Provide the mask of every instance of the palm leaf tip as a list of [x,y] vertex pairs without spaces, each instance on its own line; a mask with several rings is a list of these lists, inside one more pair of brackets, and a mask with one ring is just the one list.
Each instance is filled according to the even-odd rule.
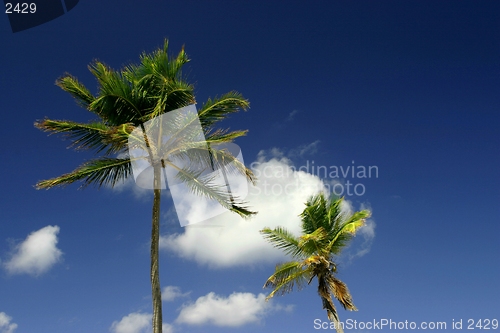
[[249,218],[256,215],[257,213],[257,212],[249,210],[248,207],[245,207],[232,204],[230,209],[231,211],[236,213],[242,217],[245,218]]

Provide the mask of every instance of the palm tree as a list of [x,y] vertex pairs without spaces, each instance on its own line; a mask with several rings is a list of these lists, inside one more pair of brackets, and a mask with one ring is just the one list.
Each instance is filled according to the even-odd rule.
[[[134,159],[145,158],[154,170],[153,186],[154,192],[152,215],[151,260],[151,270],[150,275],[152,288],[153,310],[152,324],[154,333],[162,333],[162,315],[161,292],[159,276],[159,235],[161,182],[161,170],[168,166],[177,170],[177,178],[186,184],[190,190],[215,200],[228,209],[244,217],[256,214],[245,207],[242,201],[234,197],[222,187],[211,182],[211,178],[202,175],[203,169],[219,167],[223,169],[230,161],[235,170],[251,182],[255,181],[253,173],[241,163],[225,149],[218,149],[219,144],[231,142],[238,137],[245,135],[248,131],[232,131],[215,129],[214,125],[232,113],[249,108],[249,102],[236,92],[230,92],[217,98],[208,100],[198,111],[198,118],[203,130],[204,142],[189,142],[185,140],[177,140],[176,144],[170,145],[166,153],[149,142],[144,124],[170,111],[185,107],[195,102],[193,85],[188,83],[180,70],[189,60],[183,48],[175,58],[168,55],[168,42],[166,39],[163,47],[150,54],[142,53],[139,65],[129,65],[118,71],[112,69],[99,61],[94,61],[88,68],[97,79],[99,90],[95,97],[81,82],[67,73],[56,81],[57,85],[72,96],[80,106],[93,113],[97,120],[86,123],[80,123],[71,121],[45,119],[34,123],[37,128],[52,133],[63,133],[72,140],[71,148],[80,149],[90,149],[102,155],[84,163],[73,171],[51,179],[41,181],[36,184],[36,189],[47,189],[58,186],[64,186],[81,180],[83,187],[93,184],[99,187],[105,185],[113,187],[131,175]],[[134,129],[141,129],[146,143],[147,157],[131,157],[128,143]],[[198,166],[179,166],[174,162],[187,157]],[[201,158],[203,150],[210,159]]]
[[266,240],[292,256],[295,260],[276,265],[275,271],[266,281],[264,287],[273,287],[272,292],[265,298],[268,300],[277,294],[282,295],[292,291],[294,286],[301,290],[305,283],[310,284],[315,277],[318,282],[318,293],[328,317],[335,325],[338,333],[343,332],[336,309],[332,300],[332,295],[341,303],[344,309],[357,310],[353,303],[352,298],[345,283],[336,278],[337,268],[334,257],[339,255],[343,248],[354,235],[357,229],[364,225],[366,218],[370,217],[370,212],[365,210],[349,214],[342,207],[343,198],[335,198],[327,199],[324,194],[319,194],[310,198],[306,203],[306,207],[300,215],[302,231],[302,235],[297,237],[284,228],[278,226],[274,229],[264,228],[261,232]]

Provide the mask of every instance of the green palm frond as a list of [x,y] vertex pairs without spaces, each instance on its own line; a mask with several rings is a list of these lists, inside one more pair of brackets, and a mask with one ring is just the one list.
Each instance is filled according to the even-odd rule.
[[78,181],[83,181],[82,187],[85,187],[91,184],[97,184],[99,188],[103,185],[109,185],[114,186],[119,181],[126,179],[129,175],[131,171],[131,164],[129,158],[99,158],[87,162],[71,172],[55,178],[41,181],[36,184],[36,189],[48,189],[57,186],[65,186]]
[[273,288],[273,291],[265,298],[268,300],[276,295],[283,295],[292,291],[294,287],[299,290],[303,288],[307,281],[311,278],[312,272],[309,268],[304,268],[302,262],[290,261],[276,266],[274,274],[270,276],[264,285],[264,288]]
[[95,122],[84,124],[71,121],[61,120],[57,120],[43,119],[45,120],[35,122],[35,127],[51,134],[64,133],[66,137],[73,139],[73,143],[69,146],[78,149],[96,149],[98,152],[108,148],[103,144],[102,139],[108,128],[103,122]]
[[210,141],[190,141],[184,142],[184,140],[169,146],[165,145],[166,149],[162,149],[161,156],[165,159],[178,159],[190,164],[194,164],[208,170],[218,170],[223,169],[227,174],[242,175],[253,184],[256,182],[256,178],[252,171],[245,166],[238,158],[225,148],[219,149],[218,148],[222,140],[218,141],[218,144],[212,145]]
[[285,253],[294,257],[303,257],[303,249],[299,245],[299,239],[289,231],[282,227],[276,227],[275,229],[271,229],[266,227],[260,231],[264,238],[269,242],[275,247],[283,250]]
[[130,66],[125,70],[123,75],[136,83],[139,91],[143,92],[148,99],[155,102],[151,108],[141,119],[144,122],[152,119],[166,112],[181,108],[190,104],[195,103],[194,92],[194,87],[183,78],[181,69],[186,63],[190,61],[183,48],[175,58],[168,55],[168,41],[165,40],[163,48],[149,54],[144,53],[141,57],[141,64],[138,66]]
[[109,145],[109,151],[113,153],[117,153],[129,150],[128,146],[129,138],[131,134],[134,130],[135,126],[130,123],[125,123],[127,124],[123,124],[109,128],[107,132],[103,136],[103,143]]
[[178,172],[176,176],[178,180],[187,185],[193,193],[204,196],[210,199],[215,200],[221,204],[225,208],[238,214],[243,217],[249,217],[256,214],[256,212],[250,210],[239,198],[232,196],[228,193],[226,185],[221,185],[213,184],[214,178],[215,176],[210,174],[206,175],[202,175],[202,171],[190,169],[189,167],[181,168],[174,164],[167,162],[166,164],[174,168]]
[[328,256],[329,255],[325,250],[325,245],[328,241],[327,238],[328,234],[323,227],[319,227],[319,228],[315,230],[311,233],[300,236],[300,240],[298,245],[301,249],[303,253],[310,255],[315,254]]
[[97,152],[104,151],[106,155],[113,153],[117,153],[126,150],[127,139],[128,135],[132,130],[127,124],[111,128],[101,122],[79,123],[73,121],[44,119],[44,120],[35,122],[35,127],[51,134],[56,134],[61,133],[73,141],[70,147],[77,150],[84,149],[91,149]]
[[339,198],[330,200],[326,205],[326,213],[325,217],[327,225],[328,225],[327,230],[334,232],[336,226],[342,222],[345,217],[344,212],[342,206],[344,200],[344,196]]
[[299,216],[301,217],[303,233],[308,234],[314,232],[317,228],[323,227],[323,229],[328,230],[328,225],[325,218],[326,216],[326,198],[322,195],[318,195],[310,198],[306,203],[306,207],[303,212]]
[[239,93],[232,91],[217,98],[209,99],[198,111],[200,122],[206,133],[209,133],[215,123],[224,119],[230,114],[239,111],[240,109],[246,111],[249,107],[249,102],[245,99]]
[[95,98],[86,87],[82,84],[74,77],[67,73],[56,81],[56,85],[63,89],[65,91],[71,94],[77,103],[79,105],[86,109],[88,108],[91,103],[95,100]]
[[167,112],[181,108],[189,105],[195,103],[194,96],[194,89],[192,85],[183,81],[161,82],[154,87],[157,91],[157,95],[154,97],[156,101],[151,111],[146,113],[140,120],[144,122],[155,118]]
[[147,105],[145,97],[139,95],[134,91],[132,83],[125,79],[121,72],[116,71],[110,68],[101,62],[97,61],[89,66],[89,69],[96,78],[99,84],[99,95],[89,106],[89,110],[95,112],[104,120],[108,123],[115,125],[126,123],[132,123],[137,124],[139,120],[144,114],[146,109],[152,105]]
[[238,174],[246,176],[247,180],[255,185],[256,181],[256,177],[251,170],[245,167],[245,166],[239,159],[226,149],[214,149],[212,144],[209,149],[211,161],[216,167],[220,168],[224,168],[230,174]]
[[357,230],[365,224],[365,220],[370,216],[370,212],[368,210],[364,210],[355,213],[351,216],[345,222],[341,224],[337,224],[327,247],[328,251],[338,253],[345,245],[355,234]]
[[150,54],[144,53],[141,56],[141,61],[140,70],[138,73],[141,77],[147,74],[151,74],[156,77],[160,78],[161,81],[182,80],[182,74],[181,70],[184,65],[190,61],[183,47],[176,57],[172,57],[168,55],[169,44],[166,38],[162,49],[158,49]]
[[219,129],[211,133],[205,135],[206,142],[210,144],[214,144],[227,143],[233,142],[236,138],[244,136],[248,133],[248,130],[242,130],[229,132],[228,130],[223,130]]
[[370,217],[370,212],[367,210],[362,210],[364,211],[355,212],[345,223],[342,228],[343,233],[344,232],[348,232],[352,234],[355,234],[358,229],[364,225],[366,219]]

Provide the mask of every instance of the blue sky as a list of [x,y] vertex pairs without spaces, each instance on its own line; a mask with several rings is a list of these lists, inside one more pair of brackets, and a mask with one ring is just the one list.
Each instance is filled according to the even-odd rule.
[[[77,185],[37,192],[34,183],[70,171],[94,155],[65,149],[69,143],[33,128],[34,120],[46,118],[84,121],[92,119],[91,114],[75,105],[69,95],[53,84],[58,77],[69,71],[95,92],[97,85],[86,66],[96,58],[116,69],[135,61],[143,51],[152,52],[168,37],[172,54],[184,46],[191,60],[185,73],[195,85],[198,103],[232,90],[240,91],[252,103],[248,112],[233,115],[222,124],[229,128],[250,130],[247,136],[235,142],[241,147],[246,164],[261,173],[259,192],[252,188],[248,199],[260,215],[246,222],[227,214],[197,227],[180,228],[171,198],[165,193],[162,203],[160,275],[164,295],[163,314],[167,332],[316,332],[314,319],[327,320],[314,286],[264,303],[262,286],[278,261],[285,259],[258,235],[259,228],[281,225],[297,231],[302,205],[314,187],[325,185],[345,190],[348,182],[359,191],[346,196],[353,209],[371,208],[373,218],[339,259],[339,278],[348,285],[359,312],[346,312],[336,302],[341,320],[413,322],[446,322],[449,331],[453,321],[472,321],[500,319],[499,218],[500,214],[499,135],[500,3],[492,1],[369,1],[268,2],[122,1],[120,5],[109,2],[80,1],[70,12],[41,26],[12,34],[6,14],[0,19],[2,116],[0,175],[0,332],[91,332],[142,333],[150,331],[149,245],[152,195],[129,182],[115,188],[77,190]],[[378,173],[365,178],[349,175],[337,177],[315,173],[312,164],[331,170],[375,166]],[[280,190],[293,181],[287,193],[265,193],[263,183]],[[290,170],[291,178],[278,177],[263,170]],[[369,332],[360,328],[345,331]]]

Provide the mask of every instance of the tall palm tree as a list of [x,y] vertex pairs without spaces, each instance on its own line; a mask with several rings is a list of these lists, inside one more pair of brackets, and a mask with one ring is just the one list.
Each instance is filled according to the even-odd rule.
[[[153,186],[154,195],[152,214],[151,257],[151,270],[150,275],[152,288],[153,310],[152,324],[154,333],[162,333],[162,315],[161,292],[159,276],[159,224],[160,220],[161,170],[168,166],[173,167],[177,172],[177,178],[186,184],[191,191],[208,197],[219,202],[223,206],[243,217],[249,216],[256,213],[248,209],[240,199],[236,198],[219,185],[213,183],[211,178],[203,176],[201,171],[207,168],[224,167],[230,162],[236,172],[243,174],[251,183],[255,180],[251,171],[225,149],[217,149],[219,144],[231,142],[238,137],[245,135],[247,131],[234,131],[215,129],[216,124],[230,114],[249,107],[249,102],[236,92],[230,92],[217,98],[208,100],[198,111],[198,116],[205,139],[202,143],[183,140],[178,140],[177,144],[169,146],[167,154],[161,155],[159,147],[154,147],[148,139],[144,124],[166,113],[195,103],[193,87],[182,74],[181,69],[189,60],[183,48],[175,58],[168,55],[168,43],[166,39],[163,47],[150,54],[142,53],[139,65],[132,64],[118,71],[112,69],[99,61],[93,62],[88,68],[98,81],[98,93],[94,96],[81,82],[67,73],[56,81],[57,85],[72,96],[80,106],[93,113],[97,120],[86,123],[80,123],[71,121],[45,119],[34,123],[36,127],[47,132],[64,134],[72,140],[71,148],[80,149],[90,149],[102,155],[81,165],[73,171],[51,179],[41,181],[36,184],[36,189],[47,189],[57,186],[64,186],[81,180],[83,187],[93,184],[99,187],[105,185],[113,187],[131,175],[132,163],[136,159],[145,157],[134,157],[129,154],[129,139],[136,128],[141,130],[146,141],[147,161],[154,169]],[[190,165],[179,166],[174,162],[187,156],[191,162],[198,164],[195,169]],[[203,150],[210,159],[200,157]]]
[[301,290],[305,283],[310,284],[315,277],[318,282],[318,293],[328,317],[335,325],[338,333],[343,332],[336,309],[332,300],[332,295],[340,302],[344,309],[357,310],[353,303],[352,298],[346,285],[335,276],[337,272],[337,266],[334,260],[341,252],[360,227],[364,225],[365,221],[371,214],[368,210],[359,211],[352,214],[346,213],[342,207],[343,198],[335,198],[327,199],[324,194],[319,194],[309,199],[306,203],[306,207],[300,215],[301,221],[302,235],[297,237],[284,228],[278,226],[274,229],[264,228],[261,232],[266,240],[292,256],[295,260],[276,265],[275,271],[265,282],[264,288],[269,287],[274,288],[265,300],[268,300],[277,294],[282,295],[292,291],[294,286]]

